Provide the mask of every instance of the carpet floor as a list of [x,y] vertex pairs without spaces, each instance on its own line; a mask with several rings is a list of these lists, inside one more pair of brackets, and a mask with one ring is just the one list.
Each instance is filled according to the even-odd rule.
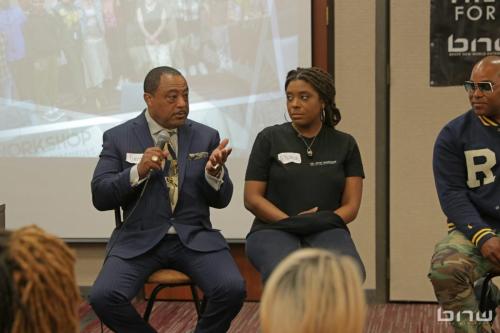
[[[370,305],[366,325],[365,333],[453,333],[449,324],[445,322],[438,322],[438,304],[404,303],[390,303]],[[192,302],[158,301],[155,305],[150,318],[151,325],[160,333],[186,333],[193,329],[196,323],[196,313]],[[250,333],[259,332],[259,322],[258,315],[259,303],[253,302],[246,302],[240,312],[231,325],[230,333]],[[80,305],[81,333],[101,333],[100,321],[87,303]],[[146,305],[145,301],[139,301],[134,304],[140,313],[143,313]],[[498,333],[500,329],[499,321],[500,316],[497,316],[494,327]],[[105,326],[103,332],[111,332]]]

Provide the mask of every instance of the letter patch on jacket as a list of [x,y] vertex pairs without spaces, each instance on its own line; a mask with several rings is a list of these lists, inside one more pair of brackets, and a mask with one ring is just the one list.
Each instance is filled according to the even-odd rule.
[[468,178],[467,182],[468,188],[475,188],[480,186],[489,184],[495,181],[495,176],[493,173],[492,169],[496,164],[496,157],[494,152],[487,148],[482,149],[464,151],[466,161]]

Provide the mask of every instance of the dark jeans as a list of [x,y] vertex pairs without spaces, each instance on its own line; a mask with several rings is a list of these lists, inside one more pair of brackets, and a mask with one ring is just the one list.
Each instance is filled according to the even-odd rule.
[[340,228],[336,228],[316,233],[306,236],[300,237],[284,231],[267,229],[256,231],[249,235],[246,241],[246,254],[251,262],[261,274],[262,280],[265,283],[276,266],[287,256],[292,252],[303,247],[312,247],[325,249],[341,255],[346,255],[352,257],[359,266],[362,280],[365,281],[366,275],[364,266],[350,235],[348,231]]

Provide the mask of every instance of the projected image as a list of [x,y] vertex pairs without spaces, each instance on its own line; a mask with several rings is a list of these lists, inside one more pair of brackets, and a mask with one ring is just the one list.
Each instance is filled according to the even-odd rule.
[[234,156],[247,156],[256,134],[267,125],[282,122],[285,109],[283,86],[286,73],[291,68],[310,65],[310,39],[309,19],[304,19],[300,7],[287,5],[285,1],[261,0],[0,0],[0,157],[95,157],[100,153],[103,131],[136,116],[144,109],[142,83],[145,75],[153,67],[167,65],[179,69],[185,76],[190,87],[190,118],[218,129],[223,137],[229,137]]

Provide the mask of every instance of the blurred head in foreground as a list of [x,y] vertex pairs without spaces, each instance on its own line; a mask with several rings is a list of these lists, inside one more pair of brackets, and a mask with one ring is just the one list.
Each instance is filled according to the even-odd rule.
[[73,253],[65,243],[55,236],[48,234],[38,227],[31,225],[12,232],[4,231],[0,233],[0,333],[42,333],[65,332],[71,333],[79,331],[78,306],[81,300],[78,288],[76,284],[74,271],[75,257]]
[[351,258],[344,256],[337,256],[327,251],[319,249],[303,249],[295,252],[282,261],[272,274],[266,284],[262,298],[260,308],[261,327],[263,333],[302,333],[306,332],[325,333],[354,333],[363,332],[366,310],[366,305],[358,267]]

